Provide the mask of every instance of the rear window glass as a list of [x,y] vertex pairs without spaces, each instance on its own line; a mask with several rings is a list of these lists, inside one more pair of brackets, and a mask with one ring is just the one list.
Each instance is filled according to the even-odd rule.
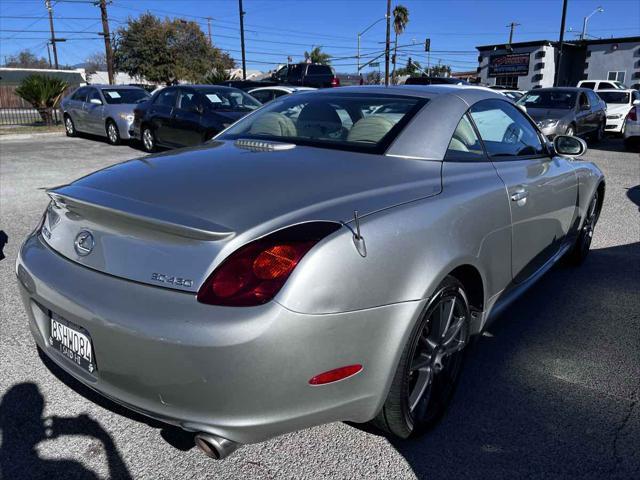
[[592,89],[592,91],[595,87],[595,82],[584,82],[580,84],[580,87],[583,88]]
[[219,139],[231,139],[246,138],[279,141],[303,145],[378,153],[384,151],[411,118],[428,100],[419,98],[400,96],[369,94],[311,94],[292,95],[275,100],[256,113],[240,121],[225,132]]
[[597,93],[601,99],[606,103],[611,104],[628,104],[630,101],[630,93],[622,91],[623,92],[617,92],[601,91]]
[[309,65],[307,72],[308,75],[323,74],[331,75],[332,74],[332,70],[329,66],[321,65]]
[[103,89],[102,92],[105,99],[108,104],[135,104],[148,99],[150,95],[145,91],[141,89]]

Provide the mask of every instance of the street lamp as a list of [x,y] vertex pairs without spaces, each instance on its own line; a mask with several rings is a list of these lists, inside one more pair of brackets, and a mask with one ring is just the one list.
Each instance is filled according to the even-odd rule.
[[384,17],[380,18],[367,27],[361,32],[357,34],[357,71],[359,74],[360,70],[360,40],[361,36],[374,26],[380,22],[384,20],[386,20],[386,14]]
[[587,16],[584,17],[583,23],[583,27],[580,39],[584,40],[586,36],[587,23],[590,17],[597,13],[601,13],[605,10],[601,7],[599,7]]

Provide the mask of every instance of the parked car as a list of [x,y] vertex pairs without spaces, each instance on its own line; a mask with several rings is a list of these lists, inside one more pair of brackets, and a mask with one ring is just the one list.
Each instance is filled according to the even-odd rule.
[[279,85],[279,83],[274,81],[264,80],[227,80],[216,85],[231,87],[237,88],[246,92],[253,89],[261,87],[272,86]]
[[498,86],[493,86],[487,87],[496,91],[501,94],[506,96],[511,99],[515,102],[521,98],[526,92],[512,89],[508,87]]
[[640,144],[640,105],[635,104],[628,113],[625,119],[623,130],[623,135],[625,147],[626,149],[631,150],[637,148]]
[[465,80],[460,79],[452,77],[437,77],[422,76],[418,77],[408,77],[405,81],[405,85],[472,85]]
[[133,111],[137,104],[146,101],[150,95],[142,88],[130,86],[97,85],[79,87],[61,101],[61,107],[67,136],[74,136],[79,132],[87,133],[106,137],[110,144],[118,144],[124,139],[129,139],[129,128],[133,121],[134,117]]
[[297,92],[315,90],[315,88],[309,87],[296,87],[280,85],[280,86],[259,87],[250,90],[247,92],[259,101],[264,104],[269,102],[277,98]]
[[604,136],[606,121],[606,104],[594,91],[582,88],[563,87],[559,88],[541,88],[527,92],[517,103],[525,108],[527,112],[537,123],[545,135],[551,139],[557,135],[575,135],[583,137],[588,137],[594,141],[600,141]]
[[607,118],[606,131],[614,133],[624,134],[625,120],[628,114],[634,105],[640,105],[640,92],[631,89],[623,90],[615,89],[617,90],[601,90],[597,92],[599,97],[607,104]]
[[340,86],[340,81],[331,66],[311,63],[298,63],[296,64],[290,64],[283,67],[273,74],[270,80],[274,81],[280,84],[295,86],[304,86],[318,88],[327,88]]
[[[15,271],[34,339],[42,354],[94,390],[140,413],[194,431],[196,444],[209,456],[222,459],[241,444],[258,442],[283,433],[333,421],[370,422],[394,436],[406,438],[434,426],[452,397],[468,343],[505,307],[563,257],[577,264],[586,258],[605,193],[604,176],[594,164],[573,159],[587,149],[583,139],[558,135],[551,145],[528,116],[505,97],[483,89],[436,86],[419,89],[360,87],[297,93],[267,105],[228,128],[207,145],[121,163],[47,192],[52,199],[41,222],[20,248]],[[402,116],[388,118],[375,113],[389,108]]]
[[260,102],[241,90],[227,87],[208,85],[180,85],[165,88],[159,91],[149,100],[135,109],[135,118],[130,130],[131,137],[140,140],[144,149],[149,152],[154,151],[158,146],[170,148],[198,145],[211,138],[243,116],[261,106]]
[[627,89],[627,87],[622,83],[618,81],[608,80],[580,80],[577,85],[578,88],[585,88],[600,91],[598,90],[619,89]]

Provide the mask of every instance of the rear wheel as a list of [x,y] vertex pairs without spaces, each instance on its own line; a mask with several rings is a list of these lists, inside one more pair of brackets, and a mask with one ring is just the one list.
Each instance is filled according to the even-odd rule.
[[565,133],[565,135],[570,136],[574,136],[575,134],[575,129],[573,125],[569,125],[566,130]]
[[605,134],[605,122],[601,122],[598,126],[596,131],[591,135],[591,142],[594,144],[600,143],[603,139]]
[[382,410],[372,422],[375,426],[402,438],[423,432],[437,422],[444,412],[451,398],[457,383],[463,359],[463,349],[469,343],[470,327],[470,310],[466,294],[462,285],[456,278],[449,276],[439,285],[423,316],[414,329],[405,347],[394,377],[393,382]]
[[155,136],[153,132],[150,127],[146,126],[142,130],[142,141],[143,149],[148,152],[154,152],[156,148]]
[[67,135],[69,137],[73,137],[77,135],[77,131],[76,131],[74,123],[72,119],[69,115],[65,115],[64,119],[66,136]]
[[574,245],[567,255],[568,262],[573,265],[580,265],[586,258],[589,252],[594,231],[599,215],[599,208],[598,204],[599,200],[599,193],[596,191],[589,205],[582,227]]
[[121,142],[119,131],[117,126],[113,120],[108,120],[106,124],[106,129],[108,142],[113,145],[119,145]]

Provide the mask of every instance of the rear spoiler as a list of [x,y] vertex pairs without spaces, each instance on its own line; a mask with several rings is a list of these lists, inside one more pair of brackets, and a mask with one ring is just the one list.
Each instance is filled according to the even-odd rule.
[[68,185],[45,190],[53,202],[70,210],[81,210],[86,209],[95,210],[115,217],[128,219],[152,229],[180,236],[200,240],[213,241],[231,238],[235,232],[227,228],[200,218],[177,212],[137,200],[116,195],[86,187]]

